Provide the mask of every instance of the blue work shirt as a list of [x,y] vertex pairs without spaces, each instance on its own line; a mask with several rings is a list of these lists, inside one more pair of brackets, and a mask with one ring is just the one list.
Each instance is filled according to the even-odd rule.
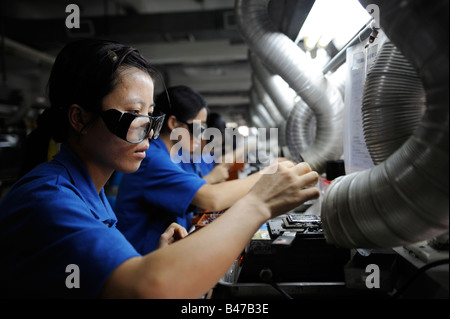
[[0,273],[1,296],[9,298],[95,298],[99,296],[103,285],[111,272],[127,259],[139,255],[131,245],[115,226],[117,219],[103,191],[98,193],[85,167],[76,154],[66,146],[62,145],[60,153],[56,155],[52,161],[41,164],[15,183],[0,204],[0,248],[1,252]]
[[180,163],[177,164],[185,170],[185,171],[194,173],[203,178],[211,172],[214,167],[215,163],[213,159],[213,155],[207,154],[200,155],[196,155],[190,156],[192,155],[184,151],[183,153],[181,148],[177,155],[176,161]]
[[115,209],[119,221],[117,226],[140,253],[145,254],[156,249],[161,235],[172,222],[176,222],[189,230],[191,223],[191,203],[196,193],[206,182],[197,175],[183,170],[180,166],[172,161],[169,151],[161,138],[152,141],[144,159],[136,172],[124,175],[119,186]]

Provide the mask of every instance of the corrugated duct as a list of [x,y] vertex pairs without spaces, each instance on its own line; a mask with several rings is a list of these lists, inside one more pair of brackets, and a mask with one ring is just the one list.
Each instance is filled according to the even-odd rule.
[[[280,146],[288,146],[292,159],[298,162],[304,161],[300,154],[314,142],[315,133],[312,137],[309,133],[311,129],[311,125],[315,125],[314,113],[296,94],[280,76],[271,73],[254,54],[249,54],[249,60],[254,74],[260,82],[262,87],[268,94],[273,102],[279,110],[280,115],[283,117],[283,121],[278,122],[279,134],[279,142]],[[297,116],[300,112],[302,116]]]
[[265,126],[260,117],[254,112],[253,108],[249,108],[249,117],[253,126],[260,128],[258,127],[265,127]]
[[302,155],[309,150],[307,149],[314,146],[314,141],[316,137],[317,129],[316,131],[317,125],[316,118],[312,110],[300,99],[296,103],[286,124],[286,140],[292,157],[298,162],[303,161]]
[[391,41],[387,41],[383,46],[377,56],[367,76],[363,95],[362,110],[363,131],[367,148],[374,164],[380,164],[399,148],[412,134],[420,122],[426,107],[426,100],[425,91],[416,71]]
[[274,128],[275,127],[279,127],[280,124],[284,119],[277,107],[269,95],[263,87],[260,81],[256,76],[254,73],[252,76],[253,91],[254,89],[256,93],[263,106],[265,107],[268,113],[274,122],[275,124]]
[[276,127],[276,123],[274,121],[271,117],[267,110],[263,105],[254,87],[252,87],[250,93],[250,99],[251,107],[256,115],[259,117],[262,123],[264,128],[269,128]]
[[269,71],[253,53],[249,53],[249,60],[252,70],[259,80],[264,88],[271,98],[279,110],[284,119],[288,119],[293,108],[295,104],[295,100],[296,94],[288,85],[279,75],[273,74]]
[[[321,213],[324,231],[328,242],[342,247],[355,248],[396,247],[427,240],[448,232],[449,224],[449,181],[448,174],[449,152],[449,118],[448,114],[449,106],[449,47],[448,38],[449,4],[448,0],[435,1],[417,0],[412,1],[394,0],[378,1],[382,29],[388,37],[413,65],[420,77],[426,92],[426,110],[419,125],[405,143],[382,163],[371,169],[337,178],[330,186],[324,196]],[[360,1],[364,8],[373,1]]]
[[285,35],[277,30],[270,20],[267,10],[270,0],[236,0],[236,15],[238,28],[252,51],[272,72],[279,74],[313,111],[317,120],[317,134],[313,144],[301,154],[301,158],[310,164],[313,169],[321,173],[325,171],[327,160],[337,159],[341,156],[343,148],[343,103],[341,95],[336,88],[329,83],[320,70],[311,69],[305,53],[290,39]]

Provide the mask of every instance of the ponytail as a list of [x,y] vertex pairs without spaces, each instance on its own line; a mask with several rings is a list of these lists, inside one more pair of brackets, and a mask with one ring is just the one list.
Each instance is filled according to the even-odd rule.
[[51,108],[48,108],[38,117],[37,122],[37,128],[30,133],[25,140],[23,145],[24,149],[24,159],[23,159],[19,174],[19,177],[21,177],[31,170],[36,166],[41,163],[45,162],[47,159],[48,149],[49,143],[52,137],[51,126]]

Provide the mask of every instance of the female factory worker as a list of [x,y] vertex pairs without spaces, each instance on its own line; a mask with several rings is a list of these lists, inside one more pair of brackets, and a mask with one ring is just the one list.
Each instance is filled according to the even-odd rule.
[[[140,255],[115,226],[116,217],[104,195],[103,187],[115,169],[127,173],[136,171],[146,154],[151,139],[157,136],[160,118],[150,116],[153,110],[154,73],[146,60],[134,49],[113,42],[96,40],[82,40],[67,45],[58,55],[51,72],[48,89],[51,106],[39,118],[35,138],[45,141],[51,137],[62,143],[60,152],[49,162],[39,165],[15,183],[0,204],[0,284],[2,297],[25,297],[44,298],[82,297],[87,298],[104,297],[187,298],[200,296],[212,287],[227,270],[256,230],[268,219],[285,212],[320,194],[316,188],[304,189],[307,185],[314,184],[319,176],[305,164],[296,165],[289,163],[279,165],[276,174],[264,176],[254,188],[221,218],[203,230],[147,255]],[[173,234],[171,228],[165,236]],[[249,212],[244,215],[239,213],[244,210]]]
[[211,211],[220,211],[228,208],[247,193],[263,173],[257,173],[242,179],[215,184],[208,183],[196,173],[188,172],[183,169],[176,163],[183,158],[177,158],[179,149],[186,150],[185,156],[189,158],[191,150],[199,149],[201,142],[201,128],[196,126],[192,123],[205,123],[207,119],[207,106],[205,101],[199,93],[186,86],[174,86],[159,94],[155,100],[155,111],[165,114],[165,118],[161,131],[159,139],[152,142],[145,158],[136,172],[124,175],[119,186],[115,204],[115,211],[119,220],[117,227],[141,254],[145,254],[156,249],[160,234],[174,221],[187,229],[191,227],[192,212],[198,208]]
[[[214,137],[210,138],[202,138],[199,146],[202,148],[197,156],[195,149],[191,153],[183,152],[183,149],[180,149],[178,155],[182,159],[178,163],[184,170],[198,174],[201,177],[211,184],[222,182],[227,180],[229,176],[229,168],[231,167],[232,163],[221,162],[216,164],[215,162],[214,153],[205,153],[201,154],[201,150],[205,148],[205,146],[213,141]],[[222,157],[224,155],[225,133],[226,126],[225,119],[217,113],[208,113],[206,124],[207,128],[215,128],[219,130],[221,137],[221,141],[218,141],[216,147],[219,147],[219,153]],[[211,148],[211,152],[215,152],[215,150]]]

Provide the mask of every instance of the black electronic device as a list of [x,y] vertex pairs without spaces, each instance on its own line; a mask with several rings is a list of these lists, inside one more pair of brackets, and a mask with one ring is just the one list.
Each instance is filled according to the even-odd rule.
[[[344,281],[343,267],[350,258],[350,251],[327,244],[323,233],[322,224],[319,216],[300,213],[290,213],[267,221],[267,229],[271,239],[263,239],[251,240],[244,251],[240,263],[239,275],[237,281],[243,283],[264,281],[259,277],[262,271],[270,269],[274,282],[329,282]],[[287,234],[296,238],[287,244],[279,244],[278,240]]]
[[310,215],[299,213],[293,213],[285,215],[272,219],[267,222],[267,227],[271,238],[274,239],[281,235],[287,231],[296,233],[296,238],[324,238],[323,234],[322,223],[319,216],[314,215]]

